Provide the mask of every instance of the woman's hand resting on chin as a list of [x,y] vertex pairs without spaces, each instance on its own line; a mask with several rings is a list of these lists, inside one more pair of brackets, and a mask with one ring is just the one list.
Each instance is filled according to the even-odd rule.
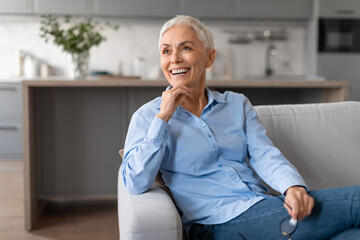
[[176,86],[162,93],[162,100],[161,104],[160,111],[156,116],[161,119],[162,119],[167,122],[171,119],[176,109],[180,104],[181,101],[183,97],[188,96],[193,90],[194,89],[184,86]]

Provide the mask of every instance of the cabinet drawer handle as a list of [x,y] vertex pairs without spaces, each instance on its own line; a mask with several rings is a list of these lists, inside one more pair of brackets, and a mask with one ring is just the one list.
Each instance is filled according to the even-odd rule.
[[354,10],[337,10],[337,12],[336,10],[337,14],[344,15],[354,15],[355,14]]
[[0,91],[16,91],[16,88],[15,87],[7,86],[9,87],[4,86],[6,87],[0,87]]
[[20,129],[16,126],[0,126],[0,131],[17,131]]

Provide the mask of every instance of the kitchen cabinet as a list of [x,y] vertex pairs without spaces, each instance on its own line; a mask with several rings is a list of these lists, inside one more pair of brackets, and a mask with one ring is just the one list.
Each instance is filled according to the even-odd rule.
[[358,80],[351,80],[349,81],[350,85],[349,96],[349,100],[356,101],[360,101],[360,79],[356,79]]
[[177,4],[176,0],[121,0],[93,0],[93,7],[92,14],[96,15],[105,16],[128,17],[172,17],[176,14]]
[[22,114],[21,113],[21,87],[20,83],[0,83],[0,118],[6,118],[10,117],[12,118],[17,117]]
[[179,1],[179,14],[191,15],[197,18],[230,18],[231,8],[232,4],[232,0],[224,0],[220,1],[216,0],[183,0]]
[[6,0],[0,0],[0,13],[7,13],[11,14],[11,13],[15,14],[20,13],[31,13],[32,9],[32,4],[31,0],[10,0],[12,1]]
[[172,17],[178,14],[190,15],[202,19],[259,19],[263,18],[282,19],[296,19],[303,20],[311,18],[312,14],[313,0],[225,0],[221,1],[215,0],[177,0],[179,1],[153,0],[144,1],[138,0],[94,0],[94,15],[105,15],[139,17]]
[[[6,0],[0,0],[0,13],[31,13],[40,14],[81,15],[130,18],[170,18],[180,14],[190,15],[202,19],[277,19],[284,20],[288,19],[307,20],[311,18],[314,0],[224,0],[220,1],[216,0],[120,0],[14,0],[10,1]],[[345,1],[350,3],[350,0]]]
[[0,159],[22,159],[22,120],[0,120]]
[[290,19],[307,20],[312,17],[313,0],[234,0],[233,13],[235,17],[255,19],[259,19],[263,18],[268,19]]
[[320,0],[319,5],[319,16],[322,17],[334,17],[339,18],[356,17],[360,17],[360,5],[359,0]]
[[349,100],[354,101],[360,101],[360,70],[358,66],[360,65],[360,54],[352,53],[354,54],[342,53],[320,53],[318,57],[318,63],[317,61],[318,70],[318,74],[327,78],[328,79],[340,79],[344,81],[349,81],[350,85],[349,94]]
[[22,100],[21,83],[0,83],[0,159],[21,159],[23,147],[22,142]]
[[90,14],[91,2],[91,0],[60,0],[62,1],[56,0],[34,0],[34,12],[40,14],[58,14],[79,15],[83,15]]

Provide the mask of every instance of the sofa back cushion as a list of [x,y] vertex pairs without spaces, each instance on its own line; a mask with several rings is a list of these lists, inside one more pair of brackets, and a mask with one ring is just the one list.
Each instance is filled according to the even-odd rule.
[[311,190],[323,188],[336,187],[360,184],[360,102],[338,102],[336,103],[304,104],[294,105],[282,105],[260,106],[255,107],[259,118],[267,131],[268,135],[273,142],[282,152],[285,156],[299,171],[305,180]]

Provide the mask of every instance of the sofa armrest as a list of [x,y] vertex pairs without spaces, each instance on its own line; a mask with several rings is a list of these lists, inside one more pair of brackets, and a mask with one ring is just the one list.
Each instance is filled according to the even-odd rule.
[[182,240],[182,226],[179,214],[173,202],[168,194],[164,190],[157,186],[152,186],[149,190],[142,194],[138,195],[133,195],[128,192],[123,183],[121,175],[119,175],[118,182],[118,216],[120,235],[120,239],[123,240],[163,239],[175,239]]

